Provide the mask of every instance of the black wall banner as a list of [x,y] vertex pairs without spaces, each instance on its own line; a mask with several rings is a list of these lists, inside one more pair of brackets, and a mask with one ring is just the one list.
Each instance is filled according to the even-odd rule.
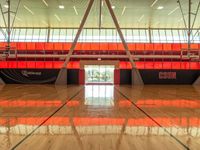
[[140,70],[140,73],[145,84],[193,84],[194,81],[199,77],[200,73],[200,71],[198,70]]
[[57,77],[59,70],[53,69],[49,70],[51,69],[1,69],[0,72],[1,77],[4,81],[4,82],[8,83],[19,84],[49,84],[54,83]]
[[[51,84],[55,83],[57,76],[59,72],[59,69],[1,69],[0,72],[0,76],[3,80],[5,83],[20,84]],[[198,78],[200,74],[200,70],[139,70],[142,78],[144,82],[144,84],[193,84],[194,81]],[[79,69],[68,69],[68,77],[66,77],[68,82],[68,84],[79,84]],[[125,69],[121,69],[120,72],[120,84],[131,84],[132,79],[132,75],[131,70]]]

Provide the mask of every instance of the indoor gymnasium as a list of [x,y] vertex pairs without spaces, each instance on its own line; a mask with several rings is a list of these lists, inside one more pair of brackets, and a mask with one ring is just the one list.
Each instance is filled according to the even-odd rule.
[[200,14],[199,10],[200,0],[0,0],[0,150],[200,150]]

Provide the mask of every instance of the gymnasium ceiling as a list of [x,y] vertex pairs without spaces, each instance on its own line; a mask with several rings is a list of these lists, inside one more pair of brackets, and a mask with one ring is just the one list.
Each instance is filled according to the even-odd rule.
[[[113,9],[118,19],[119,23],[122,28],[181,28],[185,28],[180,9],[178,6],[177,0],[111,0],[112,6],[114,7]],[[86,8],[89,0],[21,0],[20,6],[14,26],[17,27],[60,27],[77,28],[83,15]],[[93,6],[90,14],[86,22],[85,27],[90,28],[98,28],[99,24],[99,16],[100,0],[96,0]],[[113,28],[114,26],[112,19],[104,2],[102,5],[102,28]],[[185,18],[188,19],[188,0],[180,0],[182,5]],[[199,0],[192,0],[192,13],[195,13]],[[11,0],[11,10],[14,11],[16,10],[18,0]],[[200,23],[200,13],[199,11],[194,27],[199,29]],[[2,6],[4,11],[6,11],[5,5],[7,0],[0,0]],[[3,20],[2,15],[1,14],[0,24],[4,27]],[[62,5],[66,8],[60,9],[58,5]],[[158,9],[159,7],[163,7],[163,9]],[[192,19],[195,17],[192,15]]]

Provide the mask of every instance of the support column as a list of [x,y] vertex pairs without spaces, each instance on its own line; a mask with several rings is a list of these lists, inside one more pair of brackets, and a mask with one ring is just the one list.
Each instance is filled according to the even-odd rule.
[[136,67],[135,62],[133,60],[132,56],[130,52],[127,44],[125,40],[122,32],[116,17],[113,10],[111,6],[111,4],[109,0],[105,0],[106,3],[112,18],[117,30],[121,40],[124,48],[131,64],[132,68],[132,72],[133,72],[135,76],[134,75],[132,82],[133,80],[132,84],[135,85],[143,85],[143,81],[141,77],[140,73]]
[[67,71],[66,67],[71,57],[71,55],[72,55],[78,41],[80,35],[85,23],[88,16],[92,7],[94,0],[90,0],[90,1],[87,8],[83,18],[79,27],[78,31],[74,40],[69,51],[67,55],[64,63],[59,73],[55,84],[59,84],[64,85],[62,84],[67,84]]
[[[142,78],[138,69],[134,68],[132,70],[132,85],[144,85]],[[138,74],[139,74],[139,75],[138,76]]]
[[193,84],[195,86],[199,86],[200,84],[200,75],[195,81]]
[[5,83],[1,77],[0,80],[0,85],[5,85]]

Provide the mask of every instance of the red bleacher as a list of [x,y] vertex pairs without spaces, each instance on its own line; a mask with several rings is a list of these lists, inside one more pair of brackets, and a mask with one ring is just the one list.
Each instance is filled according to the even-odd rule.
[[[10,68],[15,69],[13,68],[24,69],[60,69],[63,64],[63,61],[0,61],[0,68]],[[140,61],[138,62],[136,62],[136,67],[139,69],[184,69],[182,70],[188,69],[195,70],[200,69],[200,63],[198,62],[161,62],[155,61],[157,62],[153,62],[147,61],[149,62]],[[67,66],[68,69],[80,69],[80,62],[78,61],[70,61]],[[130,62],[121,61],[120,64],[120,69],[131,69],[131,65]]]
[[[65,51],[69,50],[72,43],[65,43],[57,42],[53,43],[53,42],[48,43],[44,42],[12,42],[11,45],[11,47],[15,47],[16,50],[25,50],[30,51],[34,50],[35,51],[39,50],[39,51],[43,50],[50,51],[48,50],[55,51]],[[151,43],[128,43],[129,50],[132,51],[163,51],[179,51],[183,49],[187,49],[188,45],[184,43]],[[124,50],[122,43],[77,43],[75,50],[85,50],[83,51],[90,50]],[[200,44],[191,44],[191,49],[200,49]],[[5,47],[7,43],[5,42],[0,42],[1,51]]]

